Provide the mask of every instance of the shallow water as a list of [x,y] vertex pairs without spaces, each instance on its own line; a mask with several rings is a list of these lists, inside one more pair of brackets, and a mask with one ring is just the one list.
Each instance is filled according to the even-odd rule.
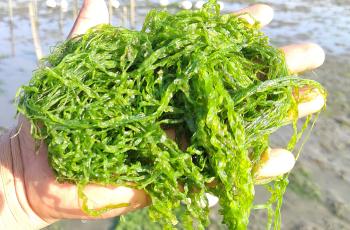
[[[321,116],[309,140],[306,145],[293,173],[291,179],[291,184],[284,201],[282,216],[282,229],[350,229],[350,219],[347,215],[350,211],[350,107],[349,99],[350,81],[350,2],[346,0],[296,0],[285,3],[279,0],[265,1],[275,9],[275,20],[263,30],[271,37],[271,43],[278,45],[308,41],[316,42],[324,48],[327,55],[325,64],[315,71],[303,74],[324,84],[329,93],[327,109]],[[13,101],[17,88],[29,81],[32,71],[37,67],[37,59],[33,42],[29,14],[28,4],[34,1],[22,0],[12,0],[13,17],[11,18],[7,0],[1,0],[0,5],[0,128],[8,128],[16,124]],[[77,13],[75,6],[80,6],[80,1],[68,1],[69,7],[67,12],[63,12],[58,8],[47,8],[44,1],[37,0],[37,23],[40,46],[44,55],[48,53],[51,47],[66,37]],[[137,1],[136,23],[138,29],[145,15],[151,7],[159,7],[156,0],[151,1]],[[126,16],[123,12],[128,11],[127,1],[122,1],[120,9],[114,9],[112,24],[130,26],[128,20],[130,13]],[[251,1],[243,1],[235,2],[223,1],[225,6],[223,13],[234,11],[248,5]],[[111,221],[101,221],[82,225],[87,229],[107,229]],[[253,215],[250,229],[265,229],[259,222],[260,215]],[[286,137],[286,132],[281,131],[273,141],[275,146],[279,146]],[[72,229],[72,222],[64,222],[50,228],[67,229]],[[170,1],[173,5],[167,8],[172,11],[178,10],[176,1]],[[223,228],[215,220],[210,229]],[[217,216],[213,210],[213,218],[217,220]],[[81,223],[77,221],[74,226]]]

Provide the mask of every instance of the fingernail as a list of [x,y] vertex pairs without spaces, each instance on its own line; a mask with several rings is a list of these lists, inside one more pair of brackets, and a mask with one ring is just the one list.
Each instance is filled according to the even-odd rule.
[[294,167],[295,161],[294,155],[290,152],[284,149],[271,149],[273,150],[268,149],[262,156],[262,163],[257,171],[256,175],[256,180],[260,180],[278,176],[282,175],[288,172]]

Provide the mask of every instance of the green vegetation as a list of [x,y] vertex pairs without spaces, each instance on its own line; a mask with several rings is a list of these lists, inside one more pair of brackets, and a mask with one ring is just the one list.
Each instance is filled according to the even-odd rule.
[[318,201],[321,201],[321,194],[319,188],[312,178],[308,171],[303,167],[300,166],[294,171],[289,175],[290,184],[289,188],[294,192],[300,196],[303,197],[310,199],[314,199]]
[[[202,229],[209,224],[208,214],[209,210],[205,192],[210,192],[219,197],[224,223],[231,229],[246,229],[252,207],[269,210],[268,227],[273,223],[276,229],[280,227],[280,208],[282,204],[282,196],[288,183],[285,176],[265,186],[271,193],[271,198],[266,204],[254,206],[254,169],[258,166],[261,154],[268,148],[268,136],[280,127],[287,124],[288,117],[292,117],[295,131],[288,148],[292,150],[300,134],[296,127],[298,101],[293,96],[297,88],[308,85],[325,94],[323,88],[316,82],[289,75],[283,55],[279,50],[269,45],[267,37],[259,30],[259,24],[251,25],[234,15],[221,15],[216,1],[211,0],[201,11],[182,11],[173,15],[166,11],[150,10],[141,32],[105,25],[92,28],[84,35],[67,41],[57,47],[35,73],[28,86],[24,86],[19,94],[18,111],[24,114],[32,123],[32,135],[38,139],[45,139],[48,146],[50,163],[56,174],[57,180],[79,184],[79,195],[84,201],[83,210],[91,215],[98,215],[107,210],[129,204],[112,204],[100,210],[89,210],[83,190],[86,184],[91,183],[133,186],[146,191],[153,201],[148,213],[152,220],[157,221],[167,229],[173,228],[181,222],[183,227],[189,229],[193,227]],[[175,129],[179,140],[183,137],[188,140],[188,147],[181,149],[177,141],[167,137],[164,129]],[[179,218],[174,211],[180,206],[181,201],[186,209]],[[215,180],[216,186],[206,186]]]
[[116,225],[115,230],[162,230],[162,226],[156,222],[152,222],[148,216],[148,208],[144,208],[131,213],[129,213],[123,217],[119,218],[119,220]]

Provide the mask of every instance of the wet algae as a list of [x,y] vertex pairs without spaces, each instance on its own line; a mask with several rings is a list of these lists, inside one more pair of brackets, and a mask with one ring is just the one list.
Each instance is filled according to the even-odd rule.
[[[148,212],[151,219],[159,222],[166,228],[175,228],[179,221],[184,228],[202,229],[209,224],[208,205],[205,194],[209,192],[219,197],[224,223],[231,229],[246,229],[251,209],[268,209],[268,229],[272,226],[277,230],[280,226],[280,208],[282,204],[282,196],[288,183],[287,176],[280,177],[265,186],[272,194],[266,204],[254,205],[254,169],[258,167],[262,153],[269,147],[269,135],[292,119],[294,130],[288,149],[292,150],[302,131],[297,129],[297,89],[306,86],[316,88],[325,95],[324,89],[317,82],[289,75],[282,51],[269,45],[268,39],[259,29],[259,24],[250,25],[245,20],[233,15],[220,15],[219,5],[214,1],[210,1],[200,10],[179,12],[173,15],[166,11],[153,10],[148,13],[141,31],[135,31],[109,25],[102,25],[91,29],[85,34],[66,41],[56,47],[33,76],[29,84],[21,89],[18,99],[18,111],[26,116],[32,123],[32,134],[37,139],[44,139],[48,146],[49,161],[59,181],[75,183],[79,186],[79,195],[83,202],[83,210],[90,215],[98,215],[112,208],[124,207],[129,204],[112,204],[96,211],[87,207],[87,198],[84,194],[84,186],[89,183],[108,185],[125,185],[145,190],[153,200]],[[177,140],[168,137],[163,129],[175,129],[178,136],[187,137],[187,148],[180,148]],[[179,218],[175,211],[181,205],[186,208]],[[305,128],[311,117],[306,120]]]

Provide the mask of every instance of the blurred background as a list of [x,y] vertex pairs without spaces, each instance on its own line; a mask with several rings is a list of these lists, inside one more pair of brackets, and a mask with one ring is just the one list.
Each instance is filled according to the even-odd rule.
[[[262,1],[275,9],[274,21],[263,30],[270,38],[273,45],[280,46],[292,43],[311,41],[319,44],[326,50],[326,61],[322,67],[312,72],[304,73],[303,77],[314,79],[322,83],[329,92],[326,111],[322,113],[290,177],[290,184],[286,193],[282,210],[282,229],[308,230],[321,229],[350,229],[350,95],[350,0],[296,0],[292,1],[274,0]],[[82,2],[81,0],[0,0],[0,133],[16,124],[14,98],[18,87],[28,82],[40,58],[48,54],[51,48],[65,39],[72,26]],[[107,0],[109,7],[111,24],[115,25],[139,29],[148,11],[152,8],[166,8],[173,13],[181,9],[199,9],[204,1],[193,0],[187,1],[165,0]],[[148,222],[145,210],[125,216],[126,223],[119,223],[119,218],[96,221],[61,221],[46,228],[48,229],[74,229],[78,228],[91,229],[161,229],[158,225]],[[248,1],[220,1],[222,13],[229,13],[255,3]],[[251,218],[249,229],[265,229],[264,221],[265,213],[254,213]],[[217,212],[219,208],[216,204],[211,210],[211,224],[208,229],[226,229],[220,224],[221,219]],[[280,131],[272,140],[273,146],[280,147],[289,132]]]

